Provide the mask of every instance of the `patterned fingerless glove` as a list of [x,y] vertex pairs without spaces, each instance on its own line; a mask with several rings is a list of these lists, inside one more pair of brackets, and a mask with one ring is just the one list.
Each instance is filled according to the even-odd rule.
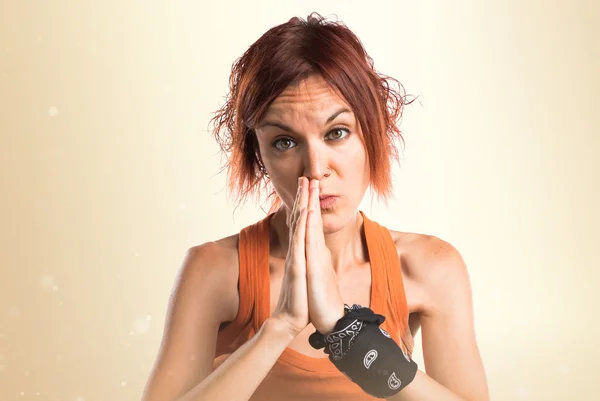
[[385,321],[385,317],[374,313],[371,309],[355,304],[351,307],[345,305],[345,314],[336,324],[333,332],[325,336],[317,331],[309,336],[309,342],[313,348],[318,349],[322,348],[334,365],[352,381],[358,385],[367,393],[378,398],[387,398],[397,393],[410,384],[416,375],[418,366],[396,343],[386,331],[379,326]]

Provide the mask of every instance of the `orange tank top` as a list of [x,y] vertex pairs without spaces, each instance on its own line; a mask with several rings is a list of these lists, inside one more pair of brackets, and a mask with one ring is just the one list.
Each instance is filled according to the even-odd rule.
[[[266,218],[241,230],[239,237],[239,310],[236,319],[219,332],[214,363],[215,368],[257,332],[270,313],[269,221],[273,214],[269,214]],[[336,400],[351,401],[377,400],[368,395],[346,377],[330,362],[325,353],[323,358],[309,357],[290,348],[286,348],[269,373],[253,394],[249,401],[276,401],[306,400],[332,401]],[[363,218],[365,234],[372,279],[370,301],[370,307],[374,312],[386,316],[385,322],[381,325],[410,356],[413,344],[408,323],[408,308],[401,273],[401,268],[395,245],[389,231],[360,212]]]

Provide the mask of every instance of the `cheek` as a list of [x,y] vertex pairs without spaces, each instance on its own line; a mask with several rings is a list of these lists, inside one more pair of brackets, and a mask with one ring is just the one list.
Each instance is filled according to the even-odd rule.
[[291,210],[294,204],[296,196],[297,188],[289,188],[278,185],[272,181],[272,184],[278,196],[282,201],[285,206],[286,206]]
[[[271,161],[266,158],[265,163],[266,169],[272,171],[269,173],[270,177],[270,184],[275,191],[278,197],[282,200],[283,204],[291,210],[293,207],[296,197],[298,188],[297,185],[297,180],[298,174],[295,173],[295,169],[291,166],[280,165]],[[277,166],[273,167],[275,163]]]
[[355,182],[360,184],[369,183],[370,179],[370,175],[368,166],[366,150],[360,140],[356,140],[356,142],[351,144],[346,150],[343,155],[343,169],[346,173],[344,175],[346,179],[351,179]]

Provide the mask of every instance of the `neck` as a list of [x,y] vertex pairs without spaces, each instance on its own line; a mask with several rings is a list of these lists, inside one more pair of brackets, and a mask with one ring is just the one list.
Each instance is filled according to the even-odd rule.
[[[362,215],[357,211],[339,230],[324,233],[325,243],[331,253],[332,265],[338,275],[348,269],[363,263],[368,259],[367,253],[366,242],[364,235],[364,221]],[[275,256],[285,259],[288,253],[289,241],[289,229],[286,223],[289,210],[283,205],[274,215],[271,219],[270,223],[271,229],[271,253]]]

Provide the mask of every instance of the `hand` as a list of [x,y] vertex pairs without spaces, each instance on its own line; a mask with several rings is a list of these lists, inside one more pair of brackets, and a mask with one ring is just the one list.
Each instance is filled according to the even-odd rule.
[[337,277],[332,265],[331,254],[325,243],[319,195],[319,180],[310,181],[306,235],[306,272],[308,291],[308,304],[310,321],[321,334],[328,334],[332,332],[336,323],[344,314],[344,303],[339,293]]
[[308,198],[308,185],[303,185],[303,180],[299,180],[298,192],[292,210],[288,216],[287,224],[289,228],[289,245],[285,265],[285,270],[277,305],[271,316],[283,322],[294,337],[302,331],[309,324],[306,271],[305,244]]

